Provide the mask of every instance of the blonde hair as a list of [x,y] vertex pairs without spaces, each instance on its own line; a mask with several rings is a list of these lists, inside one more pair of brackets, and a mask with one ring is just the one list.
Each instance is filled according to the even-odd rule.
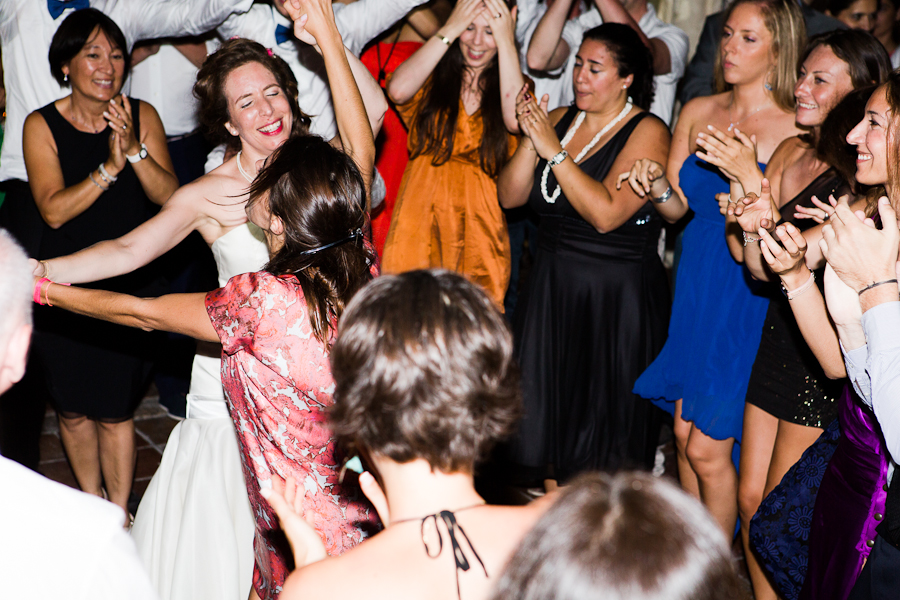
[[[806,27],[798,4],[793,0],[736,0],[725,12],[723,22],[726,23],[737,6],[748,4],[758,5],[767,29],[772,36],[772,43],[770,51],[775,58],[775,66],[771,77],[768,81],[774,101],[782,110],[791,111],[795,108],[794,94],[799,58],[806,43]],[[716,91],[720,93],[731,90],[733,86],[725,81],[721,50],[716,54],[715,69]]]

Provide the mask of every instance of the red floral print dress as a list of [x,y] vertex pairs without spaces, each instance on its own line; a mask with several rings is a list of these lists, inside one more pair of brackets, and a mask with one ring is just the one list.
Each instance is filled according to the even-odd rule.
[[330,555],[339,555],[358,544],[366,535],[363,528],[369,525],[369,507],[357,489],[338,484],[339,462],[330,430],[326,426],[325,409],[331,405],[334,386],[325,346],[313,335],[306,302],[297,280],[291,276],[277,277],[265,271],[234,276],[223,288],[209,293],[206,298],[207,311],[222,343],[222,378],[226,399],[242,450],[242,465],[256,524],[254,587],[263,600],[277,597],[291,568],[290,552],[272,509],[259,493],[260,487],[270,487],[272,478],[292,476],[307,490],[303,508],[316,514],[316,527]]

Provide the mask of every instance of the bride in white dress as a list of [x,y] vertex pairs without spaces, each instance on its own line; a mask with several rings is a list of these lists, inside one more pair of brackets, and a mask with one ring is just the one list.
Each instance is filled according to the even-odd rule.
[[[261,231],[247,220],[244,209],[247,190],[263,161],[290,136],[306,134],[310,120],[297,107],[297,84],[286,63],[257,43],[233,38],[205,61],[195,86],[201,121],[210,134],[228,142],[237,153],[215,170],[178,190],[155,217],[121,238],[102,242],[75,254],[33,264],[36,275],[67,283],[84,283],[128,273],[162,255],[196,229],[212,249],[218,269],[220,287],[235,275],[260,270],[269,258]],[[186,420],[177,425],[170,436],[159,468],[150,483],[137,512],[132,533],[152,582],[162,600],[246,600],[252,587],[254,525],[241,468],[238,444],[222,391],[218,347],[211,352],[196,354],[193,365]],[[379,125],[387,106],[380,88],[349,50],[345,72],[328,73],[339,135],[330,142],[353,156],[365,177],[371,178],[375,165],[368,128]],[[303,28],[309,18],[327,22],[311,29],[338,35],[330,0],[295,0],[285,3],[293,19],[296,38],[315,45],[317,41]],[[367,115],[351,109],[338,89],[354,77],[363,97]]]

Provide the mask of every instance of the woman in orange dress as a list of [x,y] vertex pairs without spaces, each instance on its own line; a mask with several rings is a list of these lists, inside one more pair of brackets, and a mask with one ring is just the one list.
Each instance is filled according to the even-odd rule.
[[518,127],[515,116],[515,97],[524,84],[514,40],[514,18],[502,0],[460,0],[444,26],[390,76],[387,91],[409,129],[410,160],[401,184],[383,255],[383,270],[390,273],[437,266],[457,271],[483,287],[501,307],[510,274],[510,247],[505,221],[497,200],[496,177],[514,149]]

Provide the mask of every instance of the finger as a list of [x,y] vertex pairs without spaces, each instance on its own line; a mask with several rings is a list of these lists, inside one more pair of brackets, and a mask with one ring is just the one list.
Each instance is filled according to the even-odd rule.
[[805,252],[807,248],[807,241],[805,237],[797,227],[790,223],[786,223],[784,227],[786,234],[789,235],[793,242],[797,246],[799,250]]
[[385,528],[390,525],[390,517],[387,500],[381,487],[372,474],[366,471],[361,474],[359,478],[360,487],[364,494],[374,507]]
[[707,128],[710,132],[715,138],[715,139],[724,144],[726,144],[733,138],[727,135],[716,127],[712,125],[707,125]]
[[733,132],[738,141],[746,147],[753,149],[755,152],[755,139],[752,139],[742,132],[735,128],[734,127]]
[[760,239],[759,244],[760,250],[766,263],[771,267],[775,267],[777,261],[775,257],[769,247],[769,245],[766,239]]
[[890,201],[885,196],[878,199],[878,210],[882,223],[882,229],[889,238],[893,239],[899,237],[896,213],[891,206]]
[[273,509],[280,522],[284,522],[294,516],[293,510],[287,502],[281,492],[275,490],[273,484],[273,488],[264,488],[260,489],[260,494],[269,504]]
[[622,182],[630,178],[631,172],[629,171],[630,172],[620,173],[618,176],[616,180],[616,188],[617,190],[621,190],[621,186]]
[[777,227],[775,231],[778,238],[781,243],[781,245],[788,254],[792,256],[797,255],[800,249],[789,234],[786,231],[784,227]]
[[548,112],[549,100],[549,95],[545,93],[542,97],[540,104],[540,107],[543,112],[546,113]]
[[766,201],[771,202],[771,188],[769,180],[767,178],[763,178],[761,184],[761,191],[760,198]]

